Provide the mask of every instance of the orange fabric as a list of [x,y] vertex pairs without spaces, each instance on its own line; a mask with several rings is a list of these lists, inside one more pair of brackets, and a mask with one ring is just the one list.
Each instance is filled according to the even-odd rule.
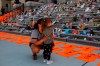
[[73,48],[78,47],[74,44],[66,44],[61,48],[70,48],[68,47]]
[[69,51],[60,52],[56,52],[56,54],[67,57],[68,58],[69,58],[77,54],[78,52],[74,50],[67,50]]
[[63,49],[59,48],[55,48],[54,46],[53,51],[54,52],[61,51]]
[[0,21],[4,22],[8,22],[9,19],[13,17],[15,17],[20,14],[20,10],[17,10],[10,12],[1,16],[0,17]]
[[62,48],[66,49],[63,51],[67,52],[66,51],[75,49],[77,46],[73,44],[66,44],[60,48]]
[[96,65],[99,66],[100,66],[100,62]]
[[76,47],[79,49],[76,50],[81,50],[78,52],[83,53],[91,53],[95,50],[99,50],[99,48],[97,48],[86,46],[80,46]]
[[54,43],[55,45],[62,44],[66,44],[66,42],[56,41]]
[[76,57],[77,59],[82,60],[86,62],[92,62],[96,60],[98,56],[96,55],[98,54],[83,54],[80,56]]
[[100,54],[98,54],[98,58],[100,59]]
[[61,52],[57,52],[55,53],[61,56],[64,56],[65,58],[66,54],[67,53]]
[[[59,41],[55,41],[54,43],[55,45],[53,49],[53,53],[54,52],[59,55],[62,56],[69,58],[77,54],[80,54],[80,56],[77,56],[76,59],[82,60],[86,62],[92,62],[96,60],[96,59],[100,59],[100,54],[93,54],[92,52],[95,50],[100,50],[99,48],[92,47],[88,46],[80,46],[73,44],[68,44],[65,42]],[[17,44],[24,44],[29,45],[30,40],[30,36],[25,36],[13,34],[8,33],[4,32],[0,32],[0,40],[6,40],[10,42],[15,42]],[[63,46],[58,48],[58,47],[56,46],[61,45],[63,44]]]
[[30,39],[30,37],[26,36],[17,35],[15,34],[11,34],[3,32],[0,32],[0,39],[2,40],[6,40],[10,42],[14,42],[18,44],[27,44],[28,46]]

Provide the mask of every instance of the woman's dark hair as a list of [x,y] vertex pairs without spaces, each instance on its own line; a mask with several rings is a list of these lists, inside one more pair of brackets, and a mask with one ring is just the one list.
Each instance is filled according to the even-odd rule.
[[34,29],[38,29],[38,25],[42,23],[44,20],[42,17],[41,19],[40,19],[35,23],[34,28]]

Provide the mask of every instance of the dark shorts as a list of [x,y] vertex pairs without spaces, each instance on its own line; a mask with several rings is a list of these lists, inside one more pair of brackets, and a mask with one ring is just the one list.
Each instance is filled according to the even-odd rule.
[[[41,49],[43,49],[43,45],[39,45],[37,46]],[[30,48],[31,46],[32,45],[35,43],[29,43]]]

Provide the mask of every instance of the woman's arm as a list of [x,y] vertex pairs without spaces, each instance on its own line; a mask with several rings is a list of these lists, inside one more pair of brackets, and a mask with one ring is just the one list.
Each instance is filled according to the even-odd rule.
[[49,38],[48,37],[44,37],[40,40],[36,39],[33,39],[34,44],[36,45],[40,45],[45,41]]
[[37,30],[33,30],[31,35],[32,41],[35,45],[40,45],[41,44],[49,38],[44,36],[41,40],[38,40],[38,34]]

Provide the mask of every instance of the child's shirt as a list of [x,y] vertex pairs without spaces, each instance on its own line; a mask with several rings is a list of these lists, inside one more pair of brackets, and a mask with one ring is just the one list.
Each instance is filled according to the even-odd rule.
[[44,40],[44,44],[48,44],[53,43],[53,37],[52,39],[53,35],[53,29],[57,27],[61,26],[61,22],[57,22],[57,23],[53,25],[48,27],[43,31],[43,35],[49,37],[49,39],[45,41]]

